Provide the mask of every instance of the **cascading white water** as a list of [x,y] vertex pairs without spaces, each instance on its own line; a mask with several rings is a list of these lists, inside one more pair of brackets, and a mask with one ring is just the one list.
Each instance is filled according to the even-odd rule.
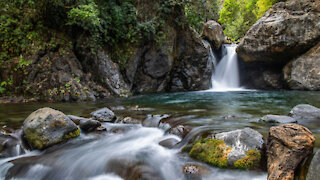
[[237,57],[236,50],[237,45],[233,44],[231,45],[224,45],[224,49],[226,50],[226,53],[219,62],[217,65],[216,61],[217,62],[215,57],[213,53],[210,53],[210,57],[209,58],[215,66],[215,70],[212,76],[212,89],[209,90],[212,91],[232,91],[243,90],[240,86],[239,78],[238,61]]

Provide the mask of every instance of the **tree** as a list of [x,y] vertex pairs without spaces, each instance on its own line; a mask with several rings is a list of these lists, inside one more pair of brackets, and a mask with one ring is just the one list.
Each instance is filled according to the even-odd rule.
[[242,37],[243,37],[246,32],[256,21],[256,17],[254,13],[256,10],[256,4],[258,0],[225,0],[223,7],[223,8],[220,12],[220,18],[219,22],[223,25],[225,34],[229,37],[234,41]]

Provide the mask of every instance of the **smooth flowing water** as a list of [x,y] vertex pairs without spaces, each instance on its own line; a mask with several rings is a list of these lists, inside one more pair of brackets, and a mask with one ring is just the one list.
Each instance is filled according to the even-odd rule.
[[238,64],[238,60],[236,52],[237,45],[233,44],[229,45],[223,45],[222,50],[222,51],[226,51],[223,55],[222,59],[217,63],[216,61],[217,61],[212,52],[209,55],[209,59],[213,62],[215,69],[214,73],[212,77],[212,89],[209,90],[212,91],[241,91],[239,76]]
[[[89,134],[81,133],[81,136],[61,145],[55,146],[43,152],[33,151],[14,157],[0,160],[0,179],[13,179],[40,180],[63,179],[116,180],[124,177],[134,179],[140,172],[145,178],[170,180],[181,179],[193,179],[183,174],[183,166],[189,164],[200,164],[210,171],[204,175],[203,179],[231,180],[236,179],[267,179],[267,173],[260,171],[247,171],[220,169],[198,162],[188,157],[187,153],[181,153],[180,149],[195,135],[207,132],[215,133],[250,127],[258,131],[267,137],[268,130],[272,125],[259,122],[259,118],[266,114],[280,114],[285,115],[297,104],[306,103],[320,107],[320,92],[279,91],[275,92],[269,91],[217,92],[202,92],[174,93],[137,96],[126,99],[113,99],[97,102],[75,103],[38,103],[16,104],[0,104],[0,123],[3,128],[12,128],[17,129],[21,127],[24,119],[32,112],[41,107],[50,107],[60,110],[64,113],[88,117],[90,112],[103,107],[109,107],[113,109],[119,118],[130,116],[142,120],[144,125],[116,124],[106,123],[102,125],[108,128],[106,132]],[[166,124],[169,120],[192,128],[191,132],[183,139],[168,133]],[[170,149],[159,145],[160,141],[171,138],[181,141],[180,145]],[[320,124],[316,123],[303,124],[311,130],[317,138],[316,147],[319,148]],[[166,119],[160,121],[157,115],[165,115]]]

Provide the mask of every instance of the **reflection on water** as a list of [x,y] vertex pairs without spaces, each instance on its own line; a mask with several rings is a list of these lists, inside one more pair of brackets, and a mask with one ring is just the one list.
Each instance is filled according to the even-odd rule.
[[[196,126],[212,124],[217,126],[221,130],[226,130],[246,127],[249,126],[259,129],[266,125],[260,125],[256,123],[260,117],[266,114],[273,114],[286,115],[295,105],[305,103],[320,107],[320,92],[281,91],[255,91],[233,92],[203,92],[173,93],[165,94],[145,95],[137,96],[126,99],[113,99],[95,102],[67,103],[38,103],[16,104],[0,104],[0,125],[4,125],[15,128],[19,128],[26,117],[32,112],[42,107],[51,107],[60,110],[64,113],[88,117],[91,112],[97,109],[105,106],[114,108],[116,113],[121,116],[135,116],[139,118],[145,118],[147,114],[169,114],[173,118],[185,116],[191,116],[182,123],[184,123]],[[309,128],[315,132],[320,125],[316,124],[310,124]]]

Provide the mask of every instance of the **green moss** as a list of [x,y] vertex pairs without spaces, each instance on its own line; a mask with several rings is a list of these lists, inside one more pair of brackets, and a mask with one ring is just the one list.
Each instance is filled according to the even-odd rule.
[[247,155],[247,156],[234,162],[234,167],[240,169],[247,169],[258,165],[261,159],[261,153],[256,150],[251,150],[246,153]]
[[66,140],[71,138],[78,137],[80,134],[80,129],[78,128],[77,130],[69,133],[70,134],[65,135],[63,139]]
[[196,142],[189,153],[190,156],[194,158],[212,165],[224,168],[227,167],[227,157],[232,148],[228,147],[227,147],[223,140],[213,139],[202,139],[197,142]]
[[29,130],[25,132],[24,133],[26,137],[26,138],[30,144],[33,148],[40,149],[40,150],[44,148],[43,140],[41,139],[39,139],[39,135],[36,130]]

